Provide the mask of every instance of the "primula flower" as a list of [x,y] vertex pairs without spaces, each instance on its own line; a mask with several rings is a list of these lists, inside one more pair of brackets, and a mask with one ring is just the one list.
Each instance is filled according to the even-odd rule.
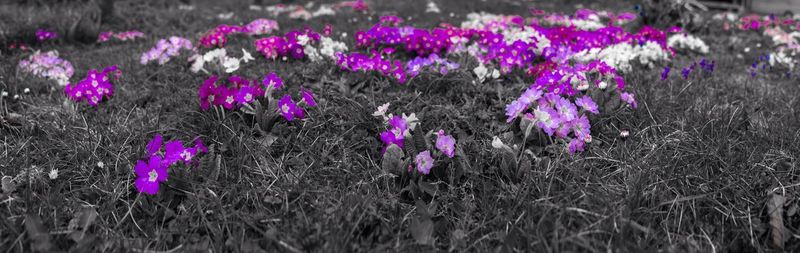
[[148,153],[147,152],[147,157],[150,157],[158,153],[161,149],[163,138],[160,134],[156,134],[153,139],[147,144],[146,149]]
[[427,151],[420,152],[415,158],[416,170],[425,175],[429,174],[434,162],[433,159],[430,154],[430,151],[426,150]]
[[265,87],[267,89],[279,89],[281,88],[283,84],[283,80],[275,73],[271,73],[263,79],[262,83]]
[[455,145],[456,141],[455,140],[452,136],[446,135],[445,134],[444,130],[439,130],[437,133],[437,139],[435,144],[436,148],[446,155],[451,158],[453,158],[455,154]]
[[597,104],[592,100],[590,96],[584,96],[575,100],[575,104],[579,106],[585,110],[590,112],[594,114],[598,114],[599,112]]
[[58,34],[54,32],[45,30],[43,29],[37,29],[36,34],[35,32],[37,40],[41,42],[48,40],[54,39],[58,37]]
[[301,88],[301,93],[303,101],[309,106],[314,107],[316,107],[317,104],[315,100],[314,96],[312,92],[303,88]]
[[252,102],[255,98],[256,97],[255,93],[255,89],[250,86],[241,86],[236,94],[235,100],[240,104],[246,104]]
[[296,118],[303,119],[304,115],[302,110],[292,99],[290,95],[284,95],[278,102],[278,107],[280,112],[284,117],[288,121],[292,121]]
[[135,172],[137,176],[137,180],[134,182],[136,187],[139,192],[151,195],[155,195],[159,189],[159,183],[167,180],[168,174],[166,165],[162,163],[161,157],[157,156],[151,156],[149,159],[149,163],[139,160],[135,167]]
[[661,80],[665,80],[667,79],[669,74],[671,70],[672,69],[668,66],[666,66],[662,72],[661,75]]
[[634,95],[630,93],[624,92],[623,91],[620,95],[621,100],[622,100],[629,104],[634,109],[638,107],[637,103],[634,98]]
[[113,94],[113,86],[109,79],[108,75],[113,73],[115,79],[118,79],[121,73],[116,66],[112,66],[104,69],[101,73],[96,70],[91,70],[87,73],[87,77],[83,80],[74,85],[68,85],[64,87],[65,94],[71,99],[77,102],[85,101],[92,106],[97,106],[102,99],[109,97]]

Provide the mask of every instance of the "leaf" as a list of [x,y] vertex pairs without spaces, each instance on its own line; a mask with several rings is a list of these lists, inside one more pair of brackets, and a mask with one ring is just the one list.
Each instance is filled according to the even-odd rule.
[[35,252],[49,252],[52,247],[50,236],[48,232],[44,227],[40,218],[40,217],[34,214],[27,214],[25,218],[25,228],[29,238],[31,242],[31,250]]
[[411,221],[409,228],[411,234],[418,243],[424,245],[433,245],[433,238],[434,224],[430,217],[415,216]]
[[3,176],[2,179],[2,188],[3,192],[8,194],[9,193],[13,192],[16,188],[16,184],[13,182],[13,178],[9,176]]
[[402,175],[403,170],[402,165],[403,167],[403,160],[404,154],[401,148],[394,144],[391,144],[386,150],[384,154],[381,162],[381,166],[383,170],[389,173],[396,175]]
[[773,193],[770,199],[767,203],[768,214],[770,219],[771,235],[773,247],[779,249],[783,249],[785,241],[789,239],[786,235],[786,227],[784,226],[783,215],[783,206],[786,200],[784,196],[777,194]]

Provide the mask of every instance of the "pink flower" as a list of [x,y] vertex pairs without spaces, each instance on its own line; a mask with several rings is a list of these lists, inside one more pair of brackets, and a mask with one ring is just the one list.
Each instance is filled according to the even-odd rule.
[[590,112],[594,114],[598,114],[599,112],[597,104],[588,96],[584,96],[575,100],[575,104],[581,107],[585,110]]
[[632,108],[636,109],[638,106],[638,105],[634,98],[634,95],[630,93],[624,92],[623,91],[620,95],[620,99],[623,101],[624,101],[629,104]]
[[437,139],[435,144],[436,148],[446,155],[451,158],[453,158],[455,154],[455,145],[456,141],[455,140],[452,136],[446,135],[445,134],[444,130],[439,130],[437,133]]
[[135,172],[137,176],[137,180],[135,182],[135,186],[139,192],[151,195],[153,195],[157,193],[159,189],[159,183],[166,181],[168,176],[167,167],[162,163],[162,159],[158,156],[151,156],[149,159],[149,163],[139,160],[135,168]]
[[163,140],[162,135],[158,134],[154,136],[154,138],[147,144],[146,149],[148,153],[146,157],[150,157],[156,154],[160,151],[162,144]]
[[296,118],[303,119],[304,115],[301,108],[299,108],[289,95],[285,95],[278,101],[278,105],[279,111],[284,117],[288,121],[292,121]]
[[275,89],[279,89],[283,86],[283,81],[275,72],[271,73],[263,79],[262,83],[265,87],[267,89],[271,89],[269,88]]
[[417,170],[421,173],[425,175],[429,174],[434,162],[432,156],[431,158],[430,151],[425,151],[421,152],[416,156],[415,161]]

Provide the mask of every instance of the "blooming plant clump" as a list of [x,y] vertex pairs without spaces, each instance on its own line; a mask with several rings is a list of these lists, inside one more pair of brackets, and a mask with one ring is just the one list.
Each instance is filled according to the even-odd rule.
[[57,33],[52,31],[50,31],[43,29],[37,29],[36,33],[35,31],[36,39],[40,42],[41,42],[58,38],[59,37]]
[[[404,114],[400,115],[387,114],[390,104],[387,103],[378,107],[372,115],[381,119],[387,124],[387,129],[380,134],[380,139],[385,145],[382,150],[383,154],[387,155],[387,150],[395,146],[400,149],[404,148],[406,139],[412,138],[412,132],[419,124],[419,120],[414,113],[408,115]],[[415,165],[416,171],[424,175],[428,175],[434,165],[434,157],[440,157],[444,156],[452,158],[456,155],[456,139],[449,135],[445,135],[445,130],[441,129],[435,133],[436,140],[434,145],[436,150],[432,152],[431,150],[417,150],[418,153],[412,158]],[[390,159],[385,156],[384,159]]]
[[179,56],[182,49],[186,50],[190,50],[195,51],[190,40],[180,37],[173,36],[168,39],[162,39],[157,42],[155,46],[148,51],[142,54],[140,58],[140,64],[145,65],[152,61],[157,61],[159,65],[163,65],[169,61],[173,57]]
[[190,70],[196,73],[201,71],[208,73],[204,66],[206,63],[210,63],[220,69],[221,69],[226,73],[232,73],[239,69],[241,62],[247,63],[248,62],[254,60],[251,54],[244,49],[242,49],[242,57],[239,58],[228,56],[225,48],[219,48],[212,50],[203,55],[196,54],[188,60],[193,61]]
[[127,41],[145,37],[145,34],[139,31],[135,30],[119,32],[108,31],[100,33],[98,37],[98,43],[110,41],[111,39],[115,39],[121,41]]
[[36,51],[29,57],[20,61],[18,68],[23,72],[29,73],[33,75],[49,79],[56,81],[60,85],[65,87],[74,73],[74,69],[71,63],[65,59],[59,58],[59,53],[56,51],[50,51],[42,53],[40,51]]
[[670,36],[667,42],[668,46],[673,48],[689,50],[703,54],[707,54],[709,51],[709,46],[701,39],[689,34],[683,33],[685,34],[678,34]]
[[90,105],[95,107],[105,98],[110,98],[114,89],[109,77],[110,73],[114,79],[118,79],[122,72],[115,65],[106,68],[101,71],[94,70],[90,70],[87,74],[86,78],[73,85],[69,84],[64,87],[65,94],[72,100],[78,102],[85,101]]
[[174,140],[164,143],[162,135],[156,135],[146,146],[147,152],[145,160],[138,160],[135,166],[135,173],[137,177],[135,181],[135,186],[138,192],[153,195],[157,194],[160,184],[168,179],[169,174],[169,170],[173,165],[181,163],[185,165],[190,165],[195,157],[202,152],[204,153],[209,152],[200,138],[196,138],[194,146],[187,147],[179,140]]
[[[201,109],[206,110],[213,106],[221,106],[226,109],[232,110],[251,103],[261,97],[266,97],[271,100],[276,99],[272,97],[274,91],[281,89],[284,86],[283,81],[276,73],[269,73],[260,83],[256,80],[249,80],[235,75],[228,78],[229,85],[216,85],[219,77],[215,75],[207,78],[198,91]],[[317,104],[315,98],[312,92],[301,88],[301,97],[300,104],[294,102],[291,96],[287,94],[277,100],[277,113],[281,114],[287,121],[292,121],[295,119],[305,119],[305,112],[300,105],[304,104],[314,108]]]
[[266,19],[257,19],[244,26],[230,25],[220,25],[204,34],[199,41],[200,45],[207,48],[220,47],[224,47],[227,43],[228,39],[227,35],[234,34],[261,35],[271,33],[279,28],[277,21]]

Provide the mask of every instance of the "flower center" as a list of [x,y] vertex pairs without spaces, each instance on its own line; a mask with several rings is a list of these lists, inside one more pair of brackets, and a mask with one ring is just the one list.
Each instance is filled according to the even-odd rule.
[[180,155],[183,160],[187,160],[191,159],[191,154],[188,150],[184,150],[181,154],[182,155]]
[[156,170],[151,170],[148,174],[149,178],[148,179],[149,182],[156,182],[156,181],[158,177],[158,172],[157,174]]
[[281,108],[282,112],[284,113],[288,113],[290,108],[289,107],[288,105],[283,105]]
[[233,96],[228,96],[226,99],[226,103],[231,104],[235,101],[234,100]]
[[252,99],[252,95],[249,93],[247,93],[244,97],[246,101],[251,101]]

